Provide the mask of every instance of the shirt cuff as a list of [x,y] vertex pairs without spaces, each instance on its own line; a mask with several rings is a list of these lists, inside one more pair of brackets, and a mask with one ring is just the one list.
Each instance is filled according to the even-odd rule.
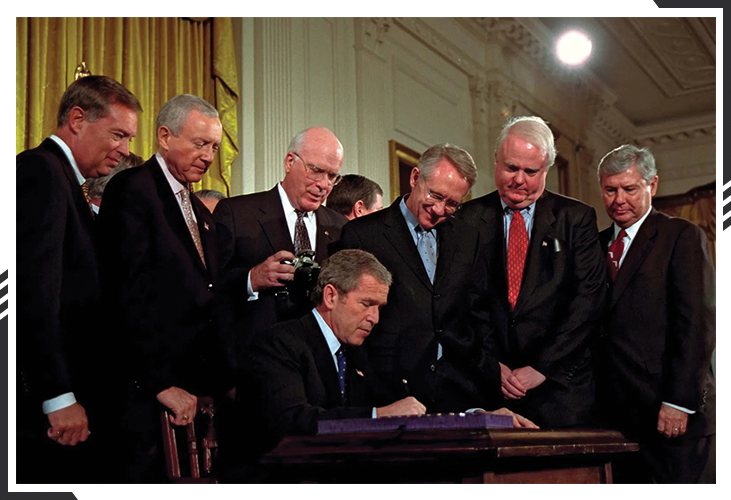
[[258,292],[253,291],[253,289],[251,283],[251,270],[248,274],[247,279],[247,285],[248,301],[254,301],[258,299]]
[[377,418],[377,408],[375,407],[373,407],[372,412],[372,417],[370,417],[374,419]]
[[69,392],[43,402],[42,407],[43,413],[47,415],[47,414],[63,409],[77,403],[73,392]]
[[690,410],[686,408],[675,405],[670,403],[664,402],[663,403],[663,404],[688,414],[694,414],[695,412],[694,410]]

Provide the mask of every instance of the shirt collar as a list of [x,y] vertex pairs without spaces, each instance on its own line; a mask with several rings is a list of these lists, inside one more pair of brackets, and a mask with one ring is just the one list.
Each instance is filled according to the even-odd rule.
[[[278,191],[284,211],[286,217],[295,212],[295,208],[291,202],[286,192],[280,183],[277,184]],[[314,212],[306,212],[305,217],[309,219],[314,216]]]
[[419,223],[415,215],[411,212],[407,206],[405,201],[408,195],[401,199],[399,206],[401,212],[403,216],[410,231],[414,234],[416,233],[417,227],[419,227]]
[[[533,202],[532,204],[519,210],[521,211],[519,212],[523,213],[528,216],[532,216],[535,206],[536,202]],[[504,199],[500,198],[500,202],[503,210],[503,214],[509,210],[511,211],[515,210],[511,208],[502,200]]]
[[62,139],[57,136],[52,134],[50,137],[53,141],[57,143],[64,153],[69,161],[78,181],[81,186],[86,180],[81,173],[76,162],[72,152],[66,143]]
[[[645,220],[648,216],[652,208],[651,205],[645,214],[636,222],[631,226],[625,230],[627,237],[632,241]],[[614,231],[613,240],[616,239],[621,229],[615,222],[614,225]]]
[[174,193],[177,194],[182,190],[187,188],[177,180],[171,173],[165,161],[158,151],[155,156],[163,172],[165,177]]
[[341,348],[341,344],[330,327],[315,308],[313,308],[312,312],[315,318],[328,345],[331,355],[335,356],[337,351]]

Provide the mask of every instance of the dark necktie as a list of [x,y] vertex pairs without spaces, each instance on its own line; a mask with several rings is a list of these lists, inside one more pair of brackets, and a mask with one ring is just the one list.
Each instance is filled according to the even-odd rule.
[[304,222],[305,212],[295,209],[295,211],[297,218],[295,225],[294,243],[295,253],[296,255],[303,251],[312,249],[307,229]]
[[607,256],[607,263],[609,267],[610,274],[612,281],[615,281],[618,273],[620,263],[624,250],[624,238],[626,235],[625,229],[622,229],[613,243],[610,245]]
[[507,255],[508,275],[508,298],[512,309],[514,309],[519,294],[528,247],[528,237],[524,218],[519,210],[514,210],[509,229],[508,256]]
[[342,346],[336,351],[336,355],[338,366],[338,378],[341,396],[342,405],[346,405],[346,396],[345,392],[346,378],[346,359],[343,346]]

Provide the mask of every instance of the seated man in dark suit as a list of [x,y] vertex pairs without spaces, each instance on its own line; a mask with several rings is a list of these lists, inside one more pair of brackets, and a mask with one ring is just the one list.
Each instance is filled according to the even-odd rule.
[[[252,463],[262,452],[273,448],[283,436],[298,434],[316,434],[320,420],[351,418],[377,418],[391,416],[424,415],[426,408],[413,395],[400,399],[383,384],[371,368],[366,353],[361,346],[379,320],[381,308],[386,305],[392,279],[391,274],[372,254],[361,250],[341,250],[324,262],[315,291],[316,307],[302,318],[281,323],[254,336],[247,350],[243,367],[244,378],[237,394],[246,425],[242,425],[246,444],[240,444],[237,451]],[[534,427],[531,422],[513,414],[515,427]],[[503,408],[496,413],[513,415]]]
[[209,168],[220,145],[222,129],[217,110],[201,98],[185,94],[176,96],[162,106],[157,118],[158,152],[141,166],[121,172],[114,177],[105,190],[99,217],[105,288],[111,311],[110,324],[116,328],[117,357],[125,360],[117,367],[127,393],[121,399],[122,443],[132,445],[124,471],[129,482],[160,481],[164,478],[160,449],[161,433],[159,418],[160,404],[171,410],[173,425],[186,425],[197,414],[197,396],[210,396],[225,389],[226,366],[222,347],[219,341],[217,289],[218,272],[215,227],[211,214],[202,202],[190,192],[191,184],[200,180]]
[[137,115],[142,109],[135,96],[114,79],[91,75],[73,82],[60,99],[56,132],[37,147],[19,154],[16,159],[17,199],[17,450],[17,482],[83,483],[101,480],[94,467],[103,461],[89,455],[89,448],[99,444],[102,426],[108,421],[106,413],[104,357],[100,344],[103,340],[96,328],[104,320],[98,316],[103,308],[92,212],[82,190],[85,180],[108,175],[129,153],[129,145],[137,130]]
[[284,159],[285,173],[284,179],[269,191],[234,197],[219,201],[214,213],[219,241],[221,273],[226,301],[227,327],[233,364],[240,365],[240,358],[251,335],[281,321],[297,318],[312,308],[307,294],[291,286],[295,271],[295,267],[283,262],[293,260],[295,255],[306,250],[314,251],[314,261],[323,262],[330,254],[329,246],[340,238],[340,229],[348,220],[322,205],[335,184],[339,182],[344,150],[336,136],[327,128],[313,127],[296,134],[290,142]]

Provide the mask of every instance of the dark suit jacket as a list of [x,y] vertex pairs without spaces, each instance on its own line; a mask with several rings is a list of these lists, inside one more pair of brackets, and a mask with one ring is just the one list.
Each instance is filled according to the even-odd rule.
[[[697,412],[689,416],[686,439],[715,433],[715,380],[711,372],[710,358],[715,345],[715,273],[705,235],[700,228],[684,219],[671,217],[651,209],[628,250],[611,291],[609,302],[609,315],[597,352],[599,359],[599,396],[610,422],[635,439],[656,435],[657,415],[662,402],[672,403]],[[606,250],[613,235],[613,226],[601,232],[602,249]]]
[[[233,361],[238,364],[250,335],[263,330],[280,321],[298,318],[312,308],[310,303],[294,305],[285,300],[288,310],[279,309],[273,290],[261,291],[256,301],[248,301],[247,280],[250,270],[278,251],[285,250],[294,253],[294,248],[276,185],[272,190],[221,200],[217,206],[214,215],[217,226],[221,272],[226,301],[227,327],[231,347],[237,354]],[[316,251],[315,260],[321,264],[329,255],[329,246],[339,239],[341,227],[348,221],[343,216],[325,207],[320,207],[315,212],[317,222]]]
[[[492,408],[499,395],[499,369],[485,344],[487,319],[470,317],[471,303],[484,288],[484,271],[479,271],[484,264],[479,253],[478,232],[455,219],[450,219],[437,226],[438,240],[438,258],[434,284],[430,283],[423,264],[399,207],[400,197],[387,209],[350,221],[343,229],[340,245],[344,248],[358,248],[372,253],[393,275],[393,283],[388,294],[388,304],[381,310],[379,322],[364,343],[375,371],[385,380],[402,387],[402,379],[407,380],[410,393],[426,406],[429,413],[463,411],[471,407]],[[443,356],[437,361],[437,343],[442,343]]]
[[[98,395],[93,389],[93,383],[101,377],[94,364],[98,353],[96,328],[98,324],[97,312],[100,305],[100,285],[93,231],[93,218],[71,166],[60,147],[52,139],[46,139],[39,147],[21,153],[16,159],[17,203],[17,350],[19,427],[31,425],[44,435],[48,422],[41,410],[42,401],[73,391],[77,400],[87,411]],[[21,413],[26,410],[38,419],[20,418]]]
[[237,390],[237,397],[244,412],[253,419],[250,425],[243,425],[255,445],[248,445],[249,450],[263,451],[272,448],[284,435],[303,434],[316,434],[319,420],[351,418],[371,418],[372,408],[393,403],[397,398],[387,393],[377,382],[362,347],[345,346],[347,363],[346,384],[347,407],[342,404],[337,370],[326,341],[312,312],[299,319],[280,323],[269,329],[255,334],[246,352],[242,369],[244,378]]
[[520,293],[513,312],[508,301],[506,268],[506,248],[502,207],[496,191],[465,204],[458,214],[466,222],[480,230],[489,263],[489,279],[492,296],[483,307],[489,309],[494,328],[498,360],[512,369],[530,365],[547,377],[546,381],[518,401],[508,401],[510,407],[544,427],[576,426],[589,423],[594,397],[594,390],[589,347],[596,334],[603,313],[606,288],[606,265],[599,245],[595,210],[576,200],[545,191],[536,203],[533,224]]
[[206,262],[204,267],[175,196],[154,156],[140,167],[121,172],[112,179],[105,190],[99,217],[104,268],[104,282],[108,300],[114,312],[112,325],[116,325],[121,339],[120,348],[130,356],[120,368],[148,397],[172,386],[180,387],[194,394],[210,393],[218,384],[223,355],[218,337],[216,292],[217,286],[217,261],[215,225],[209,211],[194,195],[190,197],[197,220]]

